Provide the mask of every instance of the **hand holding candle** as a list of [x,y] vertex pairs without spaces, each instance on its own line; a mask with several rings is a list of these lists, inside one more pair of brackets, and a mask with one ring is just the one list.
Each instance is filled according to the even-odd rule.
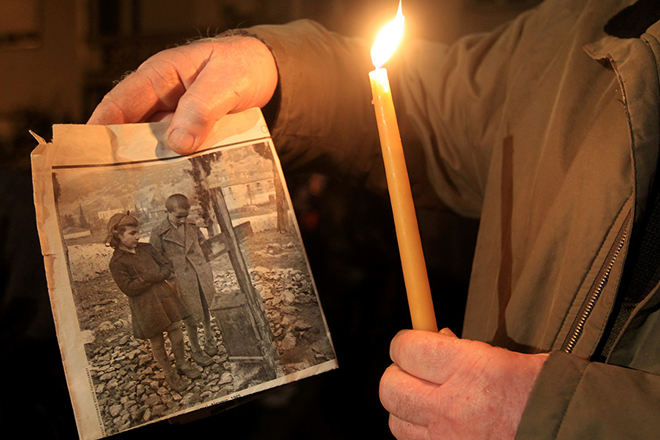
[[369,73],[372,88],[373,98],[391,202],[392,206],[403,271],[413,328],[421,330],[437,331],[435,315],[421,242],[401,140],[386,69],[381,67],[395,50],[402,36],[404,19],[400,3],[396,18],[381,30],[371,51],[372,59],[376,70]]

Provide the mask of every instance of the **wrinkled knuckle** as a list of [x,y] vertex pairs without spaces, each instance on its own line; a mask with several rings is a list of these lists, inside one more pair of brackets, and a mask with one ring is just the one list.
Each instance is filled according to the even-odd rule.
[[390,352],[392,359],[396,362],[395,358],[406,355],[410,347],[414,340],[414,336],[413,332],[406,330],[398,332],[392,340],[390,346]]
[[402,421],[390,414],[389,418],[388,423],[389,428],[393,436],[398,439],[402,438],[403,430],[402,425],[403,425]]
[[209,119],[212,112],[212,107],[205,97],[189,92],[184,94],[180,100],[178,107],[187,113],[187,117],[191,118],[191,120],[199,122],[205,121]]
[[382,376],[380,380],[379,387],[379,397],[383,406],[387,409],[391,409],[390,404],[392,400],[392,395],[394,376],[395,371],[398,367],[392,365],[386,369]]
[[122,107],[116,102],[114,96],[108,94],[103,97],[98,107],[102,110],[103,114],[108,117],[114,121],[119,120],[123,121],[127,119],[126,113]]
[[148,82],[153,90],[158,90],[163,89],[167,90],[180,82],[180,79],[176,69],[170,62],[164,60],[150,66],[146,69],[140,69],[134,73],[140,75],[144,82]]
[[442,383],[447,380],[448,375],[453,369],[456,362],[461,356],[462,350],[455,346],[463,342],[458,339],[450,339],[443,337],[436,337],[436,335],[430,335],[419,342],[415,350],[414,360],[420,365],[422,365],[429,375],[427,379],[438,383]]
[[154,84],[153,80],[149,75],[149,70],[142,69],[138,69],[130,74],[126,79],[138,85],[140,89],[146,89],[151,90],[154,88]]

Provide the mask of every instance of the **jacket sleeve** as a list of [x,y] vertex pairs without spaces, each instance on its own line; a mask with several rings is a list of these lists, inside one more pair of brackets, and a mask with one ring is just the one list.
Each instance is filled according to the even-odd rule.
[[360,179],[365,184],[374,168],[379,168],[380,155],[377,131],[368,76],[370,70],[369,49],[363,41],[343,37],[328,31],[318,24],[307,20],[301,20],[282,26],[259,26],[249,29],[270,47],[276,61],[279,74],[279,104],[275,124],[271,127],[273,139],[285,170],[311,170]]
[[517,440],[546,439],[569,440],[645,439],[657,437],[660,427],[660,376],[618,366],[587,361],[576,356],[554,351],[548,358],[538,378],[526,407],[516,436]]
[[160,252],[151,244],[145,244],[143,247],[152,257],[159,267],[159,271],[156,273],[146,273],[140,275],[145,281],[154,283],[166,280],[173,274],[173,265],[171,261]]
[[[522,23],[516,22],[495,32],[466,38],[449,47],[438,43],[411,41],[398,48],[397,56],[387,65],[415,201],[438,197],[458,213],[475,217],[479,215],[500,109],[504,100],[511,54],[516,51]],[[269,45],[275,57],[280,76],[280,104],[272,130],[273,138],[285,170],[308,168],[352,178],[371,189],[387,191],[368,74],[373,68],[370,57],[370,42],[339,36],[310,21],[297,21],[285,26],[257,26],[249,30]]]
[[135,297],[141,295],[146,290],[154,284],[131,274],[129,272],[123,264],[118,263],[114,263],[110,263],[110,271],[113,278],[120,290],[126,295],[130,297]]

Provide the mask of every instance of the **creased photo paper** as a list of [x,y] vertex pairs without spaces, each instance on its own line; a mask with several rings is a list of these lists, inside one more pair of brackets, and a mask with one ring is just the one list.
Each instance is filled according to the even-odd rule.
[[32,154],[35,206],[51,301],[65,373],[81,439],[97,439],[162,420],[181,420],[220,409],[243,397],[336,368],[336,358],[277,155],[261,112],[256,109],[227,116],[217,123],[205,144],[192,156],[177,156],[164,143],[167,123],[116,125],[112,126],[54,125],[52,143],[41,140]]

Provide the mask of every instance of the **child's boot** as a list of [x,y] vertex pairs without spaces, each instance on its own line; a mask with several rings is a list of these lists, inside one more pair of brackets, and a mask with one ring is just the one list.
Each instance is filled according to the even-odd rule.
[[175,391],[179,393],[187,389],[190,384],[188,380],[182,377],[173,369],[170,371],[165,373],[165,378],[170,387]]
[[213,328],[212,330],[210,319],[204,322],[204,337],[205,335],[204,352],[209,356],[214,356],[218,353],[217,344],[217,340],[214,333]]
[[209,356],[204,353],[199,344],[197,329],[197,325],[186,325],[187,330],[191,348],[191,356],[195,362],[199,365],[203,367],[211,365],[213,361]]
[[172,344],[172,348],[178,373],[184,375],[190,379],[196,379],[200,377],[201,373],[198,369],[188,362],[185,356],[185,352],[183,334],[180,329],[176,329],[169,332],[169,337]]
[[190,379],[194,380],[201,376],[201,372],[190,363],[187,360],[182,362],[177,362],[177,372],[184,375]]
[[204,351],[208,356],[214,356],[218,353],[217,344],[217,339],[213,336],[209,338],[205,338]]
[[203,367],[211,365],[213,361],[209,356],[204,353],[200,347],[197,347],[197,349],[193,348],[191,350],[191,355],[194,361],[199,365]]
[[180,392],[186,389],[190,383],[182,378],[173,367],[170,362],[166,352],[162,335],[158,335],[150,339],[152,352],[156,361],[162,369],[165,375],[165,378],[170,387],[176,392]]

